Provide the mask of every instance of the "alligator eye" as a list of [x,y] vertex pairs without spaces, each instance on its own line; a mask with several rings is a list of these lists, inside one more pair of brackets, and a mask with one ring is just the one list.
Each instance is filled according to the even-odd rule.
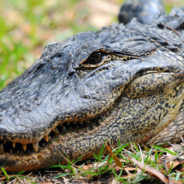
[[100,66],[104,63],[103,60],[105,55],[103,53],[99,52],[94,52],[96,53],[91,54],[88,59],[83,62],[82,62],[80,66],[82,67],[89,68],[95,68]]
[[102,61],[103,57],[102,53],[98,52],[94,53],[82,64],[91,64],[95,65],[100,63]]

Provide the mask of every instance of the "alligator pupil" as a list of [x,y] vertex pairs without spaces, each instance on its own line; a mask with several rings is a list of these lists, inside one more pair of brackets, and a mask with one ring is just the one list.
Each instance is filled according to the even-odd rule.
[[96,52],[92,54],[83,64],[96,64],[100,63],[103,59],[103,54],[100,52]]

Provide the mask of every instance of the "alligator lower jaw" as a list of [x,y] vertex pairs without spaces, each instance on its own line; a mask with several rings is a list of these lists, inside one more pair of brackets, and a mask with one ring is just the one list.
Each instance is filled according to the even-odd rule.
[[[17,154],[18,153],[5,153],[0,156],[0,163],[2,166],[5,162],[6,164],[4,167],[7,172],[14,172],[32,170],[43,168],[53,164],[66,164],[67,162],[66,158],[69,156],[70,160],[76,159],[80,157],[81,153],[76,150],[66,141],[70,139],[76,140],[74,139],[80,140],[84,142],[83,135],[91,135],[95,133],[101,127],[107,126],[109,119],[102,122],[90,128],[90,123],[83,125],[83,129],[75,128],[73,131],[68,129],[68,131],[62,134],[58,135],[54,135],[54,132],[51,133],[52,139],[48,142],[41,141],[46,145],[44,146],[40,146],[38,152],[35,152],[32,148],[32,152],[29,153],[28,150],[25,152]],[[179,113],[175,119],[171,121],[169,125],[165,127],[162,131],[155,135],[154,134],[155,132],[151,130],[151,131],[147,133],[144,140],[140,140],[137,142],[144,141],[148,145],[150,145],[167,142],[171,141],[174,142],[179,142],[180,138],[184,133],[183,128],[184,130],[184,108],[181,108]],[[89,158],[98,153],[101,147],[98,144],[99,148],[95,149],[87,150],[84,154],[83,160]],[[79,126],[78,123],[73,123],[73,126]],[[69,126],[66,122],[66,127]],[[102,144],[105,143],[103,139]]]
[[[83,135],[89,135],[94,133],[95,129],[98,129],[99,125],[104,125],[104,121],[103,123],[95,124],[93,128],[89,123],[83,124],[83,128],[76,128],[73,130],[69,130],[69,129],[61,134],[55,136],[53,131],[50,136],[53,138],[47,142],[44,140],[40,141],[40,145],[38,152],[35,152],[32,147],[32,150],[27,149],[26,152],[22,150],[22,151],[17,154],[18,153],[10,153],[6,152],[1,155],[0,156],[0,165],[4,165],[5,164],[4,168],[5,168],[7,172],[15,172],[33,170],[43,168],[53,164],[66,164],[67,162],[66,158],[69,156],[71,160],[76,159],[81,156],[80,153],[78,153],[70,152],[66,140],[70,139],[74,139],[79,137]],[[86,159],[92,157],[94,153],[95,152],[91,151],[84,155],[85,156],[81,159]],[[75,126],[79,126],[77,122],[72,125]],[[60,127],[63,128],[64,125]],[[99,151],[98,149],[97,152]]]
[[[55,136],[52,140],[48,142],[46,146],[42,147],[39,148],[39,152],[25,153],[14,154],[10,153],[5,153],[1,155],[0,156],[0,163],[2,166],[5,162],[7,164],[3,167],[5,168],[7,172],[13,172],[33,170],[43,168],[53,164],[67,164],[67,160],[64,158],[70,157],[70,160],[76,159],[80,157],[80,153],[74,152],[74,150],[70,151],[67,144],[64,139],[66,139],[70,137],[73,138],[81,136],[80,132],[81,133],[85,131],[83,130],[79,130],[78,133],[80,134],[68,132],[69,133],[64,135],[66,136],[61,135]],[[184,112],[182,109],[180,113],[180,114],[167,126],[160,132],[153,137],[154,132],[150,131],[151,132],[147,133],[144,140],[139,140],[139,142],[142,141],[148,145],[151,145],[161,143],[170,142],[168,141],[176,142],[180,141],[181,137],[184,135],[184,131],[182,131],[184,128],[184,120],[183,118]],[[98,153],[100,149],[100,148],[94,152],[94,150],[89,151],[88,149],[87,153],[82,158],[82,160],[87,159],[93,156],[94,153]],[[89,133],[93,134],[96,128],[98,129],[98,127],[93,128],[88,133],[89,136]]]

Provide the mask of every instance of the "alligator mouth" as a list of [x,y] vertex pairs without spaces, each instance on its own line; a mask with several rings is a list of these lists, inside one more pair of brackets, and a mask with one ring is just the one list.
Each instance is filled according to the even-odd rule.
[[[47,133],[36,139],[34,141],[28,140],[17,139],[16,142],[6,140],[1,138],[0,143],[0,154],[6,154],[4,153],[13,154],[18,154],[16,155],[25,154],[31,154],[47,148],[54,143],[52,142],[55,141],[58,137],[66,143],[65,138],[69,139],[71,137],[76,138],[82,136],[93,134],[95,129],[101,127],[103,128],[103,126],[108,124],[111,120],[113,117],[109,114],[114,111],[113,107],[117,107],[116,106],[119,100],[122,100],[123,96],[123,92],[111,105],[109,108],[92,118],[93,117],[83,119],[83,121],[71,121],[71,119],[67,121],[55,121],[52,126],[53,127],[49,127]],[[159,73],[155,71],[144,71],[140,76],[153,73]]]
[[89,135],[91,130],[92,132],[94,129],[102,124],[102,120],[104,116],[102,117],[98,116],[100,117],[97,117],[87,121],[73,121],[67,122],[57,121],[53,124],[56,125],[57,123],[57,126],[54,126],[48,135],[43,137],[39,142],[26,144],[17,143],[9,141],[3,140],[0,141],[0,154],[8,153],[11,154],[29,154],[37,152],[41,149],[47,148],[52,142],[54,140],[58,138],[56,137],[60,137],[65,138],[71,136],[78,137],[87,133]]

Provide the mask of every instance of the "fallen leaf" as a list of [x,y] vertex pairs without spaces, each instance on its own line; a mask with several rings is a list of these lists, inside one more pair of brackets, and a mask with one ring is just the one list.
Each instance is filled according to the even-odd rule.
[[5,180],[6,178],[6,176],[2,176],[1,178],[0,176],[0,180]]
[[182,167],[176,170],[179,170],[177,171],[184,172],[184,167]]
[[109,153],[113,158],[116,163],[117,166],[121,168],[122,168],[122,163],[118,157],[113,153],[111,148],[105,143],[107,149]]
[[134,177],[138,174],[133,174],[131,175],[122,175],[121,177],[127,178]]
[[182,146],[179,144],[171,144],[174,151],[176,152],[180,152],[182,150]]
[[125,167],[125,169],[129,171],[134,171],[138,169],[136,168],[135,168]]
[[173,164],[173,161],[170,161],[170,163],[167,163],[167,167],[170,168],[172,165],[172,169],[176,167],[180,164],[182,164],[180,162],[176,161],[175,160]]
[[[129,157],[130,160],[134,163],[141,169],[151,173],[151,174],[155,176],[165,183],[168,184],[169,184],[169,181],[167,177],[159,171],[158,170],[153,168],[138,161],[133,158]],[[173,184],[177,183],[181,183],[182,184],[182,182],[180,181],[171,180]]]
[[84,170],[88,170],[90,168],[86,165],[82,165],[84,166],[82,167]]

